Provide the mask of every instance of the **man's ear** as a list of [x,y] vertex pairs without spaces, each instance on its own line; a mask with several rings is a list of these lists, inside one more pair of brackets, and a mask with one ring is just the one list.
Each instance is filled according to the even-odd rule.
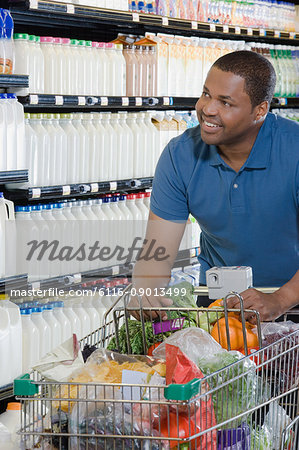
[[264,101],[255,107],[255,119],[256,123],[257,123],[264,120],[269,109],[269,103],[268,101]]

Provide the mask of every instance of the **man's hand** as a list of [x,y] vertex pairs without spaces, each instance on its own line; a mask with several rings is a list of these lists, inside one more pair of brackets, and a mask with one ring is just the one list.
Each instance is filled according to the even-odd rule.
[[163,308],[172,307],[173,301],[166,297],[160,296],[152,297],[154,296],[149,297],[145,296],[142,297],[132,296],[130,302],[128,306],[130,308],[134,308],[135,310],[129,312],[138,320],[140,320],[140,306],[142,309],[151,308],[157,308],[157,311],[147,311],[143,314],[145,319],[153,320],[159,318],[163,320],[167,320],[167,315],[166,311],[159,311],[159,308]]
[[[255,289],[251,288],[242,292],[241,295],[244,301],[244,309],[251,309],[255,310],[259,312],[261,321],[269,321],[273,320],[277,318],[286,312],[281,296],[279,292],[275,292],[268,294],[263,293]],[[235,308],[240,309],[240,305],[238,297],[231,297],[227,302],[228,308]],[[256,315],[248,313],[245,313],[245,319],[252,323],[256,323]]]

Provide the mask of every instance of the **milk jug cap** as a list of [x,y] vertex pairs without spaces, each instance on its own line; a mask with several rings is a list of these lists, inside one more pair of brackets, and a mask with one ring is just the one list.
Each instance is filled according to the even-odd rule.
[[137,194],[130,194],[128,195],[127,196],[127,200],[135,200],[137,196],[135,195]]
[[98,44],[98,48],[105,48],[105,43],[103,42],[99,42]]
[[111,49],[114,48],[114,44],[112,43],[105,43],[105,48]]
[[[15,208],[15,212],[26,212],[26,207],[24,206],[16,206]],[[1,199],[1,195],[0,193],[0,197]]]
[[60,38],[55,37],[54,39],[53,37],[53,43],[56,44],[61,44],[62,43],[62,39]]
[[69,45],[71,40],[69,39],[71,38],[62,38],[61,41],[62,44],[65,45]]
[[110,198],[109,197],[105,197],[102,199],[102,203],[110,203]]
[[85,40],[80,40],[76,42],[79,44],[77,45],[81,46],[85,46],[86,42]]
[[6,94],[8,99],[17,99],[17,98],[16,94],[12,93],[7,93],[9,94]]
[[3,93],[1,94],[0,95],[0,99],[7,99],[7,94]]
[[53,41],[53,37],[47,36],[41,36],[40,38],[40,42],[43,43],[52,43]]
[[74,39],[71,39],[70,41],[70,45],[78,45],[78,40]]
[[25,33],[17,33],[13,35],[14,40],[27,40],[29,39],[29,35]]
[[144,193],[138,193],[137,195],[137,199],[143,199],[145,197]]
[[29,36],[28,40],[32,42],[36,42],[36,36],[34,35],[29,35]]
[[35,36],[35,41],[38,43],[40,43],[40,36]]
[[93,41],[92,43],[92,47],[98,48],[99,44],[98,42]]
[[32,309],[30,308],[21,308],[20,310],[20,314],[23,315],[30,315],[32,313]]
[[4,198],[3,192],[0,192],[0,198]]
[[85,46],[90,47],[92,47],[92,41],[86,41],[85,44]]
[[111,199],[112,204],[113,203],[117,203],[119,199],[118,198],[117,196],[113,196]]
[[53,305],[49,303],[48,303],[44,305],[44,309],[47,310],[53,310]]

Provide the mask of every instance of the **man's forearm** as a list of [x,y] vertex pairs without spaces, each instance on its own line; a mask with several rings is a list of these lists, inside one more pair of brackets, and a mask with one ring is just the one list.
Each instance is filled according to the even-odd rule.
[[286,311],[298,305],[299,305],[299,270],[298,270],[291,280],[284,285],[279,289],[275,292],[279,295],[284,311]]
[[133,273],[133,284],[136,289],[143,288],[145,289],[148,288],[154,292],[154,289],[164,287],[168,285],[171,275],[171,268],[170,264],[165,261],[158,262],[156,261],[138,261],[135,265]]

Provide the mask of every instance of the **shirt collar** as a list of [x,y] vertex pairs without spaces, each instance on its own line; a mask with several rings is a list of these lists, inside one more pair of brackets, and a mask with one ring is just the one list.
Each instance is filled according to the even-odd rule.
[[[249,168],[250,169],[263,169],[267,167],[269,163],[270,158],[270,154],[272,143],[272,127],[275,116],[271,113],[268,113],[266,118],[262,126],[259,131],[256,139],[249,156],[246,162],[243,167],[243,169]],[[210,165],[213,166],[225,165],[224,161],[221,158],[215,145],[210,145],[209,160],[210,158]]]

